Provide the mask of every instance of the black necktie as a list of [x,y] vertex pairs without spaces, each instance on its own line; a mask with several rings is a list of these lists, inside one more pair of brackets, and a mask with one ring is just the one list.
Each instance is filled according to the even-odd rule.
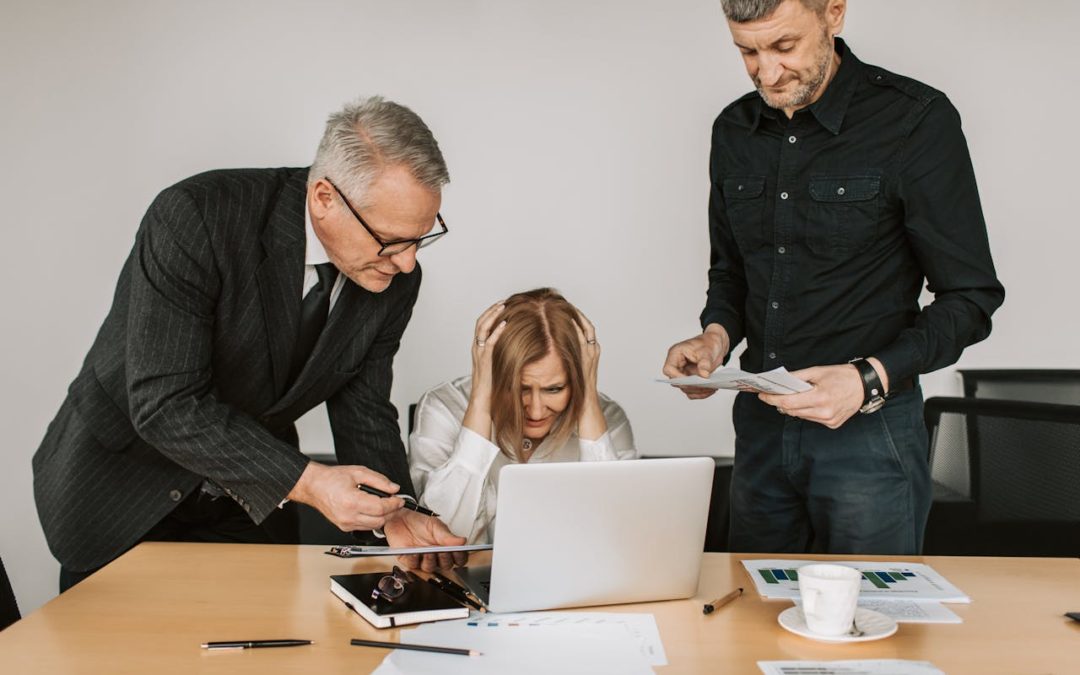
[[307,361],[326,323],[330,307],[331,294],[339,270],[331,263],[314,265],[319,280],[304,297],[302,301],[298,337],[294,348],[289,378],[289,384],[293,383]]

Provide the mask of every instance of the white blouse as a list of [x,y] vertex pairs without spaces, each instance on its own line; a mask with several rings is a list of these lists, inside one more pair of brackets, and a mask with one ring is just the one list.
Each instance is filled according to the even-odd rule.
[[[420,502],[437,513],[454,534],[466,537],[469,543],[489,543],[493,541],[499,470],[505,465],[518,462],[501,451],[496,444],[462,425],[468,404],[471,387],[471,376],[463,376],[434,388],[423,395],[417,405],[414,430],[409,437],[409,460],[411,477]],[[637,457],[630,425],[623,408],[600,393],[600,406],[608,429],[599,439],[592,441],[580,439],[575,431],[560,448],[547,437],[534,451],[528,462],[601,461],[631,459]]]

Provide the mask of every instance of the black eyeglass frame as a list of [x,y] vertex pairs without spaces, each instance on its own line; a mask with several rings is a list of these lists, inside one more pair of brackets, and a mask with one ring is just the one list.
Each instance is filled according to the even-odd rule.
[[[440,232],[431,233],[415,239],[403,239],[388,241],[380,239],[353,206],[344,194],[329,177],[323,176],[325,180],[331,185],[356,219],[369,235],[381,246],[377,255],[381,257],[387,257],[401,253],[414,246],[420,249],[429,245],[448,232],[447,226],[440,212],[436,212],[436,219],[441,228]],[[391,247],[395,249],[390,251]]]

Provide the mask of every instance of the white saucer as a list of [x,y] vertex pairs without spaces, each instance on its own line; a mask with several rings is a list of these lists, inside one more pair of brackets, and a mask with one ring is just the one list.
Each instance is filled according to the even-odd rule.
[[858,637],[848,634],[844,634],[837,636],[825,636],[812,632],[808,627],[801,606],[792,606],[779,614],[778,621],[783,628],[798,635],[819,641],[831,643],[865,642],[884,638],[892,635],[897,632],[898,624],[894,619],[879,612],[863,608],[856,608],[855,623],[864,634]]

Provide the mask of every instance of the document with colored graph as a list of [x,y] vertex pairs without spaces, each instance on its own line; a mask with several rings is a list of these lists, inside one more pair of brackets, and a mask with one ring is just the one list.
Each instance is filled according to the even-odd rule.
[[[970,603],[972,599],[926,564],[902,562],[827,561],[834,564],[849,566],[861,572],[863,576],[860,591],[860,598],[889,599],[962,603]],[[799,596],[798,583],[798,568],[818,561],[783,559],[742,560],[742,563],[762,597],[772,599],[798,600]]]

